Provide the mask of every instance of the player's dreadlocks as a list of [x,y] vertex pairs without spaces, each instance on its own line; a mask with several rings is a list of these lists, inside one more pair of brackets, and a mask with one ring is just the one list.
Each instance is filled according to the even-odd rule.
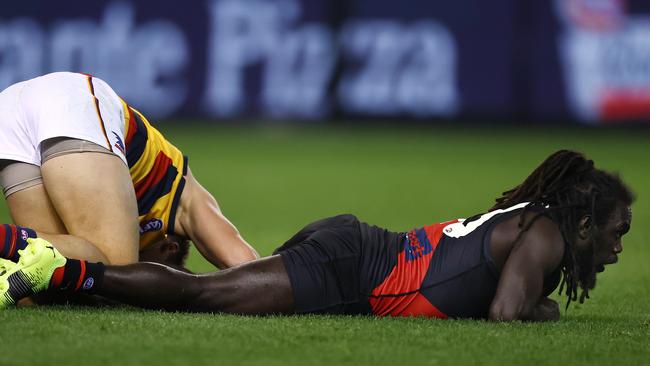
[[[566,306],[577,299],[578,287],[581,287],[580,304],[588,297],[588,293],[595,285],[595,274],[593,260],[593,248],[587,252],[579,252],[575,250],[575,240],[580,218],[590,214],[593,223],[591,227],[593,236],[608,221],[619,203],[630,205],[635,197],[619,177],[594,167],[594,162],[580,153],[567,150],[560,150],[551,155],[527,177],[523,183],[510,190],[504,192],[502,196],[496,199],[496,203],[490,210],[503,209],[522,202],[532,202],[522,211],[520,225],[521,231],[517,240],[528,230],[537,219],[543,216],[547,216],[557,223],[564,239],[566,248],[562,264],[562,283],[560,287],[560,293],[564,290],[568,298]],[[538,213],[524,226],[525,213],[532,208]]]

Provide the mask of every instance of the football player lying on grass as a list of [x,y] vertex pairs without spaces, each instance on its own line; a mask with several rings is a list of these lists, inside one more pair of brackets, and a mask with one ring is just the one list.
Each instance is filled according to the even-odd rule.
[[621,237],[630,229],[632,193],[618,177],[594,167],[593,162],[579,153],[563,150],[550,155],[523,183],[504,193],[487,213],[399,233],[366,224],[349,215],[341,215],[309,224],[268,257],[215,273],[192,275],[157,263],[140,263],[121,266],[112,266],[64,258],[43,239],[33,239],[21,253],[18,263],[4,261],[4,274],[0,278],[0,307],[7,307],[24,296],[43,291],[96,294],[140,307],[172,310],[245,314],[373,314],[379,316],[424,316],[444,318],[487,318],[500,321],[521,320],[545,321],[559,319],[559,304],[546,297],[557,287],[567,295],[567,304],[578,299],[582,302],[595,285],[596,273],[604,271],[604,265],[615,263],[622,248]]

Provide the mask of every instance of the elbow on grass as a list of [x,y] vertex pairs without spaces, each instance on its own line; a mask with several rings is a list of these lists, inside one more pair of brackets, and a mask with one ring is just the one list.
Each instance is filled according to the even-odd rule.
[[489,320],[493,321],[502,322],[509,322],[523,319],[521,316],[521,311],[513,306],[507,304],[501,303],[493,303],[490,308],[489,315]]

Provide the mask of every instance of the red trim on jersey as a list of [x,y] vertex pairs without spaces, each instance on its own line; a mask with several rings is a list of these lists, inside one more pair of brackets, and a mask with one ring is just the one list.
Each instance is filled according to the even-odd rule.
[[169,168],[172,164],[172,160],[168,157],[162,152],[159,152],[151,169],[145,178],[139,182],[135,185],[136,197],[138,201],[144,196],[149,189],[162,180],[165,176]]
[[443,228],[449,224],[459,222],[456,220],[447,222],[426,226],[424,229],[432,249],[429,253],[409,261],[406,260],[406,254],[403,249],[398,255],[396,265],[382,283],[373,290],[369,301],[375,315],[384,316],[423,316],[443,318],[448,317],[420,294],[419,290],[426,275],[433,255],[443,233]]
[[134,136],[138,130],[134,115],[133,109],[129,106],[127,104],[128,118],[128,130],[127,135],[125,138],[125,147],[129,146]]
[[429,300],[420,293],[417,293],[411,302],[398,316],[419,316],[440,318],[445,319],[449,317],[442,312],[429,302]]

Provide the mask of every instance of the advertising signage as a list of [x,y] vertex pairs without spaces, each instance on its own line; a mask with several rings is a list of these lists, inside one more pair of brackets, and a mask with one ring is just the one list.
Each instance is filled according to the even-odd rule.
[[622,0],[570,0],[518,2],[514,0],[438,2],[407,0],[398,3],[385,0],[202,0],[179,6],[177,2],[143,1],[60,1],[11,2],[0,14],[0,88],[49,72],[65,70],[89,73],[106,80],[125,100],[154,117],[199,117],[228,120],[247,118],[288,119],[315,121],[335,118],[434,119],[473,119],[478,121],[568,119],[590,122],[642,119],[650,115],[650,18],[642,7]]

